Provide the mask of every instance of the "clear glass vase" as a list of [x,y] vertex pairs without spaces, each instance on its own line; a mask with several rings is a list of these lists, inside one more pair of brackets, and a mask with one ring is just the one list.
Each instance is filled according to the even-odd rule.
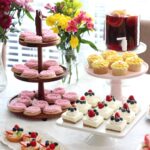
[[67,74],[66,78],[63,79],[63,82],[70,84],[73,84],[78,82],[79,78],[78,65],[79,65],[78,54],[76,51],[76,49],[68,49],[70,50],[66,49],[68,50],[61,50],[61,61],[62,65],[66,67],[68,71],[68,76]]
[[5,53],[6,55],[5,51],[6,53],[6,47],[5,43],[1,42],[0,43],[0,92],[2,92],[5,88],[7,84],[7,78],[4,64],[6,59],[5,57],[6,57]]

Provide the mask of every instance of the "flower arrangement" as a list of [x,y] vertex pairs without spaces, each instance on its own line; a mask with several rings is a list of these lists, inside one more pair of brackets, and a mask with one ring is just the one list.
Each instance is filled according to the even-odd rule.
[[7,36],[7,32],[9,31],[11,32],[15,32],[19,31],[15,28],[17,24],[21,25],[22,19],[26,14],[29,18],[33,19],[30,13],[33,10],[29,3],[33,0],[0,0],[0,41],[6,43],[8,38]]
[[[63,51],[63,53],[65,53],[66,62],[68,63],[69,73],[70,77],[68,82],[70,83],[72,72],[71,66],[71,62],[72,62],[76,60],[75,52],[79,52],[81,43],[90,45],[90,46],[96,50],[97,50],[97,48],[92,42],[85,39],[84,40],[83,34],[87,32],[89,33],[89,32],[94,30],[94,26],[92,18],[85,12],[81,10],[80,9],[82,5],[82,3],[77,0],[62,0],[61,2],[57,2],[54,7],[49,4],[48,4],[44,7],[49,10],[50,15],[46,18],[46,24],[51,27],[52,30],[60,36],[61,40],[60,44],[57,45],[58,49]],[[77,74],[77,81],[78,79],[78,72],[76,72]]]

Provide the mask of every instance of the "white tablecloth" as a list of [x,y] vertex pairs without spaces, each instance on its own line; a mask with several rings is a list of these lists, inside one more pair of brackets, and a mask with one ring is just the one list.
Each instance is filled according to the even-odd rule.
[[[113,138],[104,136],[91,136],[91,134],[86,132],[69,129],[61,127],[56,125],[56,119],[50,119],[46,121],[41,121],[25,119],[19,117],[11,113],[7,109],[7,104],[11,97],[15,96],[17,94],[22,90],[37,90],[37,83],[29,83],[17,80],[13,77],[12,73],[8,73],[8,85],[5,91],[0,94],[0,127],[1,131],[2,131],[14,124],[20,124],[26,128],[39,130],[53,137],[62,143],[70,150],[110,150],[125,150],[129,149],[131,150],[135,150],[142,141],[145,134],[150,132],[150,121],[145,118],[145,115],[126,136],[120,139]],[[147,109],[148,105],[150,102],[150,96],[149,92],[150,86],[150,75],[143,75],[143,76],[132,79],[125,80],[123,84],[123,93],[127,98],[131,94],[135,96],[138,102],[143,108]],[[66,90],[78,92],[80,96],[84,94],[88,89],[92,89],[96,94],[102,98],[104,98],[106,94],[109,94],[110,89],[109,80],[105,80],[93,77],[86,75],[87,76],[82,76],[80,82],[77,84],[66,86]],[[60,80],[52,83],[46,83],[45,86],[48,90],[59,86],[63,86]],[[0,144],[0,150],[8,150],[4,145]],[[99,143],[96,141],[99,140]]]

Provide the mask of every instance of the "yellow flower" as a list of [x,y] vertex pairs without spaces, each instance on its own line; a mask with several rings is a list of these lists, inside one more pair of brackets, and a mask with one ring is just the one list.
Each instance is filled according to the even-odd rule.
[[58,27],[59,25],[62,29],[66,29],[68,25],[69,20],[71,20],[71,18],[67,16],[63,15],[62,14],[58,21]]
[[55,24],[55,17],[53,16],[48,16],[46,19],[46,24],[49,26],[51,26]]
[[71,35],[71,37],[70,44],[72,48],[76,48],[78,46],[79,42],[78,38],[76,37],[78,36],[75,36]]
[[52,29],[54,33],[59,33],[59,29],[57,27],[53,27]]

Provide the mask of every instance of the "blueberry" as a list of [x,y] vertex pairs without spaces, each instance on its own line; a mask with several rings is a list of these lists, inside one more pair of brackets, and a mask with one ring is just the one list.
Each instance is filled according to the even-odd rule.
[[130,100],[127,100],[127,103],[130,103]]
[[75,112],[77,109],[78,108],[74,108]]
[[105,108],[107,105],[108,104],[104,104]]
[[30,134],[31,134],[31,132],[27,132]]
[[121,122],[123,119],[124,118],[120,118]]
[[81,101],[77,100],[76,103],[79,103]]
[[11,129],[14,131],[16,131],[16,128]]
[[96,94],[92,93],[93,96]]
[[96,115],[99,115],[98,111],[97,113],[96,111]]
[[86,93],[83,95],[88,96],[88,92],[84,92]]
[[115,121],[118,122],[121,120],[118,118],[116,118]]
[[122,112],[125,112],[125,109],[122,109]]
[[55,146],[57,146],[59,144],[56,142],[54,142]]
[[127,110],[128,113],[130,113],[130,110]]
[[27,143],[27,147],[31,146],[30,145],[30,143]]
[[109,119],[114,120],[114,116],[110,116],[112,117]]
[[94,108],[94,112],[97,112],[96,108],[95,110]]
[[136,100],[135,103],[137,103]]
[[49,141],[47,141],[49,140],[45,141],[45,146],[48,146],[49,145]]

